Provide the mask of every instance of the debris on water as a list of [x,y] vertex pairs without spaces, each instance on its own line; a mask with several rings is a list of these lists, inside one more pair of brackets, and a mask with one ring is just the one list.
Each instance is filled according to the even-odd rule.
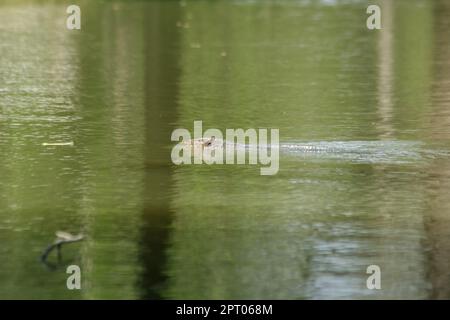
[[41,261],[46,262],[48,256],[55,247],[57,250],[58,260],[60,260],[61,256],[61,246],[64,244],[76,242],[80,241],[84,239],[84,237],[82,234],[74,235],[70,233],[63,231],[58,231],[55,233],[57,238],[56,238],[54,242],[47,247],[41,256]]
[[190,47],[196,49],[202,48],[200,47],[202,46],[198,43],[194,43],[190,44]]
[[57,236],[57,240],[73,241],[77,241],[82,239],[84,237],[81,235],[76,235],[76,236],[64,231],[58,231],[54,234]]
[[221,56],[224,57],[228,56],[227,55],[227,54],[224,50],[222,53],[221,51]]
[[74,142],[72,141],[68,142],[63,142],[47,143],[42,143],[43,146],[74,146]]
[[179,28],[183,28],[188,29],[190,28],[190,24],[187,22],[184,23],[180,21],[177,21],[176,26]]

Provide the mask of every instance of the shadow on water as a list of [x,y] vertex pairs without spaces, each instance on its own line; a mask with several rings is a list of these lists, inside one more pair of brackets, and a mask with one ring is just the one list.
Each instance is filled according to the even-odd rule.
[[140,231],[140,253],[139,258],[143,268],[138,285],[141,289],[142,299],[159,299],[167,278],[164,272],[169,234],[172,217],[168,199],[172,183],[171,179],[170,158],[167,153],[167,145],[172,129],[170,125],[176,112],[179,71],[178,65],[179,47],[179,31],[173,28],[179,18],[179,7],[177,3],[166,3],[156,2],[147,7],[148,11],[144,29],[146,55],[145,60],[145,121],[146,125],[145,154],[146,167],[144,187],[142,220],[143,224]]
[[[450,217],[448,213],[450,209],[448,202],[448,193],[450,186],[450,167],[447,155],[447,159],[437,159],[429,165],[428,170],[427,201],[427,213],[425,221],[425,229],[428,236],[428,276],[432,289],[429,298],[436,299],[449,299],[450,291],[448,284],[450,277],[449,267],[450,263],[450,236],[448,231],[450,227]],[[450,80],[450,65],[448,58],[450,54],[449,43],[449,27],[450,3],[443,1],[438,1],[434,8],[434,20],[433,29],[435,35],[434,42],[434,55],[433,60],[437,62],[434,68],[434,76],[432,87],[433,104],[435,109],[431,116],[430,122],[433,129],[431,135],[432,140],[450,139],[450,116],[448,112],[448,102],[450,98],[448,87]]]

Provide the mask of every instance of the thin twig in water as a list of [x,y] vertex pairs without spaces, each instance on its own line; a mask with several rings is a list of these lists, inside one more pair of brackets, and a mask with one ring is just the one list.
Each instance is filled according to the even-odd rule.
[[57,248],[58,257],[60,260],[60,254],[61,246],[64,244],[76,242],[80,241],[84,239],[84,236],[80,234],[78,235],[73,235],[69,233],[61,231],[57,231],[56,234],[57,238],[54,243],[50,244],[45,250],[41,256],[41,261],[45,262],[48,256],[54,248]]

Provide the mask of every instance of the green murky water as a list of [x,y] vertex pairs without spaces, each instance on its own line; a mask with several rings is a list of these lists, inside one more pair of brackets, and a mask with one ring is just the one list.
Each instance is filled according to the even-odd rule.
[[[450,298],[450,160],[450,19],[450,4],[444,1],[374,1],[382,7],[382,32],[366,29],[366,1],[213,1],[186,2],[164,1],[78,1],[82,11],[82,30],[70,31],[65,28],[67,3],[55,1],[4,1],[0,7],[0,298],[85,298],[215,298],[361,299],[400,298]],[[294,149],[281,154],[279,174],[261,177],[258,166],[174,166],[170,159],[170,134],[176,127],[192,129],[194,120],[202,120],[205,128],[279,128],[281,143],[323,145],[339,152],[305,154]],[[85,241],[64,246],[60,263],[52,253],[46,266],[38,258],[58,230],[85,234]],[[66,266],[73,264],[81,266],[82,291],[66,289]],[[373,264],[381,267],[382,290],[366,289],[366,267]],[[74,141],[74,146],[42,146],[43,143]]]

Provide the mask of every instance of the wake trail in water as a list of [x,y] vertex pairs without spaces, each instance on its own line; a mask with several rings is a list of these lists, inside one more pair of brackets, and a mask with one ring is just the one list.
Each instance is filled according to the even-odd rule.
[[411,163],[428,159],[435,159],[441,157],[449,157],[450,152],[446,150],[433,149],[422,142],[414,141],[380,140],[382,141],[326,141],[304,142],[289,142],[280,144],[280,154],[296,156],[305,159],[334,160],[339,160],[366,163]]

